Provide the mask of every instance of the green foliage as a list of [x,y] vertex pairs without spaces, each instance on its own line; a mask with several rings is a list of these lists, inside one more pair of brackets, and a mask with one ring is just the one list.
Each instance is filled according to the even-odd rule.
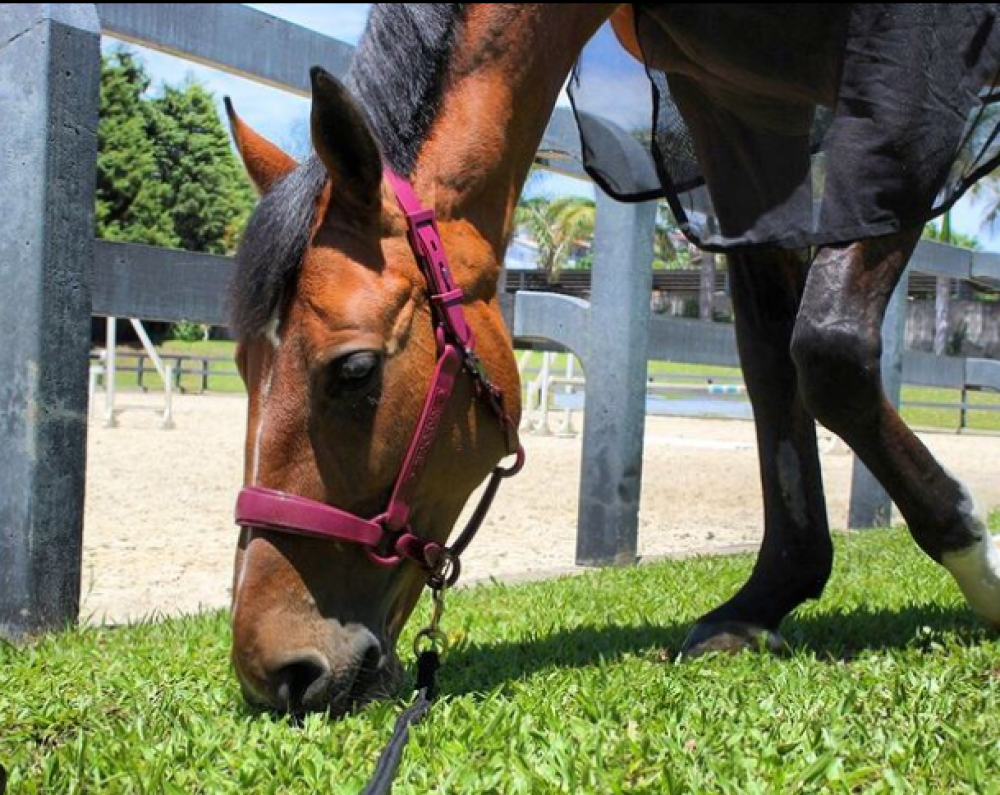
[[181,321],[171,325],[170,332],[171,339],[184,342],[195,342],[207,339],[208,326],[188,321]]
[[681,317],[687,319],[698,319],[700,316],[700,311],[698,299],[694,298],[685,298],[682,304]]
[[131,53],[122,49],[102,58],[101,113],[98,131],[99,149],[97,169],[96,234],[103,239],[176,247],[179,243],[168,209],[172,191],[164,179],[153,136],[158,114],[157,107],[142,97],[151,82],[144,69]]
[[[602,571],[515,587],[498,584],[451,593],[444,626],[454,644],[440,675],[441,696],[412,735],[393,791],[398,795],[421,793],[649,793],[998,793],[996,716],[1000,713],[1000,640],[970,614],[947,574],[919,552],[904,532],[895,529],[837,537],[835,573],[821,601],[806,603],[783,628],[793,650],[787,655],[717,655],[678,664],[676,654],[692,620],[730,595],[752,570],[749,557],[708,558]],[[10,793],[357,793],[369,775],[404,700],[403,695],[336,721],[315,714],[298,723],[244,706],[228,659],[229,625],[224,612],[127,628],[73,630],[18,647],[0,646],[0,759],[10,773]],[[425,599],[400,643],[406,664],[413,631],[429,616]]]
[[925,224],[922,234],[922,238],[946,243],[956,246],[973,250],[981,250],[982,245],[977,237],[954,231],[951,226],[949,213],[945,213],[940,222],[934,221]]
[[[219,359],[208,364],[211,374],[207,388],[214,393],[245,394],[245,388],[241,379],[235,372],[235,343],[223,340],[204,340],[200,334],[195,341],[183,341],[176,339],[165,340],[158,348],[159,353],[170,361],[171,355],[184,354],[194,357],[204,356]],[[120,390],[133,390],[138,388],[138,378],[136,373],[130,370],[126,370],[120,365],[116,372],[116,387]],[[200,391],[204,386],[200,375],[196,373],[185,373],[180,380],[181,389],[195,391]],[[144,389],[159,390],[163,387],[162,381],[154,370],[147,368],[143,378]],[[128,366],[133,366],[134,362],[126,356],[124,363]]]
[[524,200],[518,206],[515,218],[515,224],[525,230],[537,243],[539,254],[539,266],[544,269],[550,282],[557,282],[560,270],[568,264],[574,246],[583,243],[589,243],[593,235],[596,219],[596,207],[593,201],[584,197],[568,196],[555,199],[540,197]]
[[159,160],[172,197],[169,212],[181,247],[186,250],[222,254],[235,249],[238,233],[244,226],[253,203],[253,193],[242,168],[237,162],[225,131],[218,117],[212,95],[196,82],[190,81],[181,88],[166,86],[162,96],[153,101],[157,109],[156,143]]
[[678,245],[673,238],[679,235],[680,230],[672,213],[665,202],[660,202],[657,206],[654,227],[654,253],[653,268],[669,270],[680,269],[690,267],[690,247],[685,243]]
[[197,252],[226,253],[233,250],[253,203],[253,193],[234,154],[215,108],[211,93],[193,81],[179,88],[166,85],[160,97],[145,96],[151,82],[141,63],[129,51],[121,49],[103,59],[97,190],[97,233],[101,238],[177,247]]

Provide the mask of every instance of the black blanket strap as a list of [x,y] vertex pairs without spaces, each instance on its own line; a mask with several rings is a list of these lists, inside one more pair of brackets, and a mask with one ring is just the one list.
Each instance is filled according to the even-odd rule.
[[380,755],[374,773],[360,795],[390,795],[394,778],[398,769],[409,734],[409,727],[419,722],[428,710],[436,694],[436,674],[441,662],[436,650],[432,649],[420,654],[417,664],[418,669],[417,673],[416,696],[412,705],[398,717],[390,740]]

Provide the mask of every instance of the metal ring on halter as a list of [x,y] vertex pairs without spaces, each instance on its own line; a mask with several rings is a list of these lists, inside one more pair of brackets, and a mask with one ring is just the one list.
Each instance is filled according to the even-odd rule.
[[[434,628],[428,627],[418,632],[414,639],[413,646],[415,655],[419,657],[423,651],[433,649],[443,655],[448,649],[450,644],[446,634],[442,630]],[[422,644],[426,639],[427,645]]]
[[459,557],[452,553],[450,549],[443,549],[440,561],[428,578],[428,586],[437,591],[442,591],[453,586],[459,578],[461,571],[461,561]]

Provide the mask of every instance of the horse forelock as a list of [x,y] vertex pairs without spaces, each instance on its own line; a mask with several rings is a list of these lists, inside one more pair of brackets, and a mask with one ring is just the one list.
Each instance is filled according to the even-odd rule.
[[249,220],[236,255],[236,268],[229,292],[228,308],[231,328],[238,337],[243,338],[258,334],[280,313],[298,274],[315,218],[318,197],[326,181],[326,170],[316,156],[307,159],[263,196]]

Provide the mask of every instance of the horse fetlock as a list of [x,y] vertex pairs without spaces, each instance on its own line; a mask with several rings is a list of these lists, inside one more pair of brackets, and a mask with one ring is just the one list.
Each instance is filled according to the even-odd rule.
[[984,530],[978,541],[963,549],[942,553],[941,563],[953,576],[972,610],[1000,631],[1000,548],[997,540]]

